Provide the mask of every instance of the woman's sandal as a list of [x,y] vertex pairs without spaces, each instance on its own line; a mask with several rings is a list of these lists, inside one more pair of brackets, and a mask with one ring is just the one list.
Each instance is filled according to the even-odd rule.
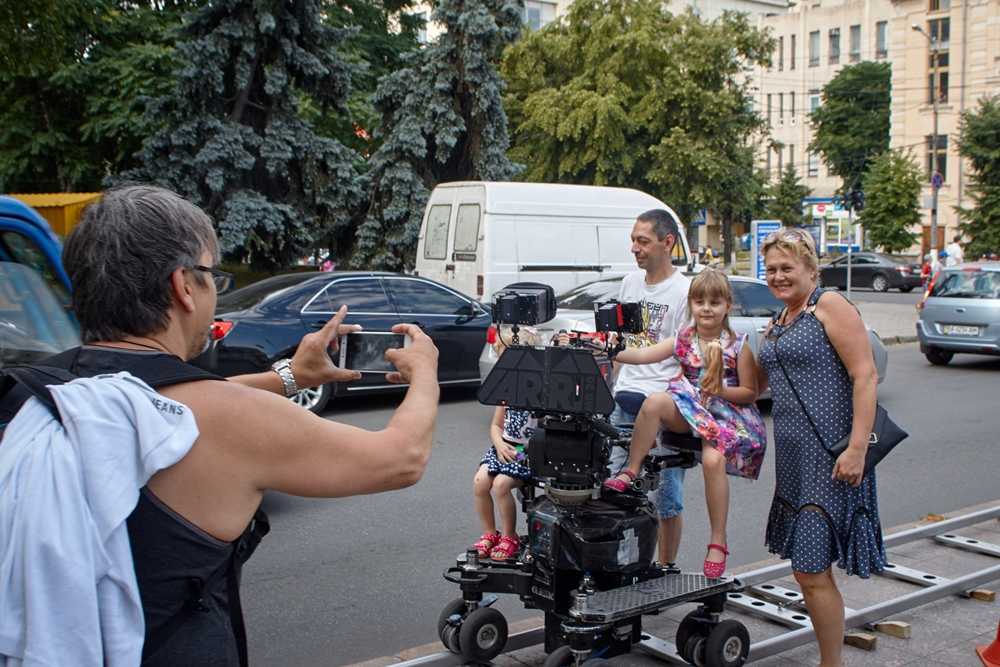
[[519,537],[502,536],[498,544],[492,550],[489,555],[491,560],[498,561],[504,561],[512,559],[517,555],[520,549]]
[[[631,488],[632,483],[636,479],[637,475],[628,469],[624,469],[614,477],[607,480],[603,483],[603,487],[612,491],[620,493],[624,493]],[[620,478],[623,475],[628,478],[628,482]]]
[[492,533],[484,533],[477,542],[472,545],[476,550],[479,557],[482,558],[488,558],[491,552],[501,538],[499,531]]
[[708,547],[709,552],[714,549],[724,554],[724,559],[720,562],[711,562],[706,558],[703,565],[703,573],[705,577],[713,579],[721,577],[724,573],[726,568],[726,562],[729,552],[726,546],[717,544],[709,544]]

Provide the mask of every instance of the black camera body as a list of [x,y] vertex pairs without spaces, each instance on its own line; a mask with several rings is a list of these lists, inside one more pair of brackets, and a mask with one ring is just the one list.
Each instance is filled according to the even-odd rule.
[[522,325],[533,325],[551,320],[556,315],[556,304],[554,292],[550,286],[538,283],[525,282],[512,284],[495,293],[493,299],[493,322],[499,324]]
[[594,304],[596,330],[603,332],[615,332],[621,334],[636,334],[641,333],[645,330],[645,326],[641,304],[637,303],[622,303],[613,300],[606,302]]

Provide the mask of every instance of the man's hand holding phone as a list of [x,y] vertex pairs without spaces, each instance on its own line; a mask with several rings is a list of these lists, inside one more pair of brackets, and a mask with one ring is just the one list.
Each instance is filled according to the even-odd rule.
[[347,314],[346,304],[319,330],[303,337],[292,359],[292,369],[296,382],[300,388],[309,388],[332,382],[351,382],[361,378],[360,372],[336,367],[331,358],[331,353],[338,351],[341,336],[362,330],[359,325],[348,325],[342,324]]
[[391,349],[385,353],[386,359],[398,370],[386,373],[386,379],[393,383],[410,383],[415,379],[424,376],[429,376],[433,381],[437,381],[438,351],[432,340],[418,326],[411,324],[398,324],[392,327],[392,332],[405,335],[409,340],[408,347]]

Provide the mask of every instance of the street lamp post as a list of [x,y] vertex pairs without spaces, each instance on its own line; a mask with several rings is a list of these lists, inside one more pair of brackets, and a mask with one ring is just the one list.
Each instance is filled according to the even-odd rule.
[[941,182],[941,178],[938,173],[938,163],[937,159],[938,145],[938,107],[940,80],[938,67],[939,63],[938,52],[939,46],[937,38],[930,35],[918,24],[912,24],[912,29],[921,34],[928,40],[930,47],[932,74],[932,85],[931,89],[933,124],[933,132],[931,142],[931,198],[930,251],[932,264],[938,253],[936,245],[937,233],[938,199],[938,192]]

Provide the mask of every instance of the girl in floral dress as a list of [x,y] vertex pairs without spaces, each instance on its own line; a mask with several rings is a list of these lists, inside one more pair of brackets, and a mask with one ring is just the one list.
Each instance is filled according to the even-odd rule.
[[729,326],[728,314],[732,306],[732,291],[724,273],[709,269],[696,276],[689,287],[688,306],[694,324],[679,330],[678,335],[650,347],[624,350],[615,357],[617,362],[639,364],[660,361],[672,355],[678,359],[682,372],[670,381],[667,392],[652,395],[645,400],[635,423],[628,462],[620,474],[604,484],[613,491],[624,491],[637,476],[642,462],[651,449],[662,425],[677,433],[691,429],[703,440],[702,463],[711,533],[711,540],[703,567],[704,575],[714,578],[723,575],[728,554],[725,537],[729,502],[727,473],[753,479],[759,476],[766,445],[766,428],[757,406],[756,365],[745,334],[735,334]]

